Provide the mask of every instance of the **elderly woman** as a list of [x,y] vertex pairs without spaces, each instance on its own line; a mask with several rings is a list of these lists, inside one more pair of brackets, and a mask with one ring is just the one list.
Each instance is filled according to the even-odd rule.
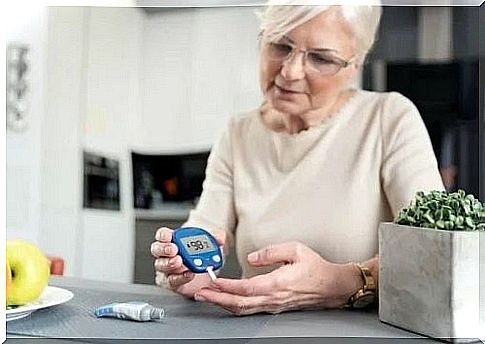
[[236,314],[250,314],[260,312],[276,313],[289,310],[312,308],[364,307],[375,300],[378,275],[378,226],[381,221],[391,221],[419,190],[443,189],[429,137],[417,109],[410,100],[397,93],[379,93],[354,89],[350,86],[360,71],[366,55],[373,44],[381,13],[380,7],[360,6],[268,6],[262,16],[260,43],[260,86],[266,102],[258,109],[232,119],[211,152],[200,202],[191,213],[186,225],[203,227],[213,232],[221,245],[228,245],[235,241],[238,258],[243,270],[242,280],[218,278],[214,283],[206,274],[195,275],[184,266],[175,245],[171,244],[172,230],[164,227],[158,230],[151,251],[156,259],[157,281],[186,296],[219,305]]

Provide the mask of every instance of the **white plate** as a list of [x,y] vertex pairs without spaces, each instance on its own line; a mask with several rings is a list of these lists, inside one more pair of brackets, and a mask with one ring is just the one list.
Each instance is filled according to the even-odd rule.
[[42,293],[39,298],[34,301],[25,305],[12,309],[6,310],[6,322],[26,317],[36,310],[45,308],[57,305],[64,303],[68,301],[73,297],[73,293],[65,289],[51,286],[47,286]]

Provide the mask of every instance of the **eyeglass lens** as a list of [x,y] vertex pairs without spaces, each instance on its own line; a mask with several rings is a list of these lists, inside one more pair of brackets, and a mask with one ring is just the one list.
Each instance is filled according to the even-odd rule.
[[[305,64],[316,72],[323,74],[330,74],[338,72],[343,66],[338,62],[333,59],[327,54],[323,52],[309,51],[305,52],[306,59]],[[289,58],[294,53],[294,49],[291,45],[283,43],[269,43],[269,57],[274,60],[283,61]]]

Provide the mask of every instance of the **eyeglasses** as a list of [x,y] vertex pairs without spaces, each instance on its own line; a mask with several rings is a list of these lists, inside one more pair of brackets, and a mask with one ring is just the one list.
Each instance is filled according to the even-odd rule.
[[304,67],[308,68],[307,72],[313,74],[317,74],[321,76],[330,76],[334,75],[340,71],[340,69],[348,67],[352,63],[351,59],[347,61],[331,55],[327,51],[298,49],[293,45],[286,42],[269,42],[266,43],[268,50],[268,56],[270,60],[276,61],[282,63],[287,61],[294,57],[299,52],[304,53],[303,60]]

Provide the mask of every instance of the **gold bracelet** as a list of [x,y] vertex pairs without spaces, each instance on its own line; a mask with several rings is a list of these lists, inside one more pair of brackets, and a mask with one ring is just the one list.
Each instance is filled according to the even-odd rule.
[[349,299],[346,306],[353,308],[364,308],[368,306],[374,302],[376,298],[376,284],[374,278],[370,272],[370,269],[366,267],[359,263],[352,262],[353,266],[354,265],[360,270],[364,283],[363,287],[353,294]]

